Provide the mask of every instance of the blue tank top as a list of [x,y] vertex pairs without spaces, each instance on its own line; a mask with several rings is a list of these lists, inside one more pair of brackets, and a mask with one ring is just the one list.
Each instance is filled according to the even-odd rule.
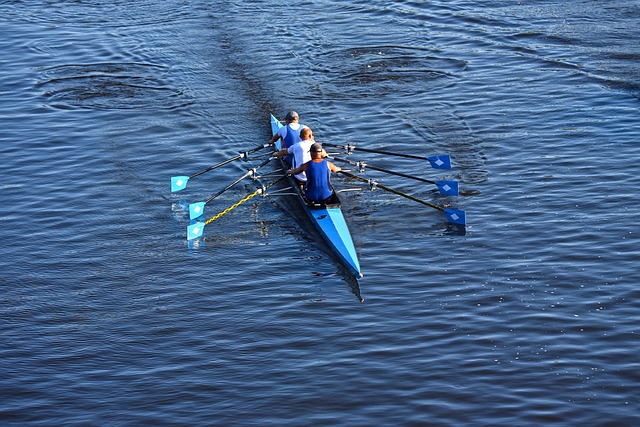
[[[286,124],[286,134],[283,139],[284,146],[288,149],[295,144],[301,140],[300,136],[300,132],[304,126],[301,124],[297,130],[291,128],[290,124]],[[285,158],[288,163],[292,165],[293,156],[290,154]]]
[[284,147],[288,148],[290,147],[301,140],[300,135],[300,131],[301,131],[303,127],[301,124],[297,130],[292,129],[290,124],[289,124],[287,125],[286,126],[286,134],[283,139],[284,143]]
[[326,159],[321,162],[314,162],[312,161],[308,163],[307,178],[305,186],[305,194],[308,199],[315,202],[320,202],[331,196],[332,192],[330,186],[330,172]]

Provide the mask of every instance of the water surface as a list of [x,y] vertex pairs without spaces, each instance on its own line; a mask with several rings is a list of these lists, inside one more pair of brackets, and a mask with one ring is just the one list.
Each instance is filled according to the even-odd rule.
[[[637,136],[639,132],[638,2],[485,1],[302,1],[285,8],[277,2],[128,1],[60,2],[1,1],[0,133],[2,262],[0,418],[5,425],[349,425],[633,425],[638,423],[637,303],[638,215]],[[435,171],[413,160],[355,152],[350,158],[430,179],[458,179],[461,197],[441,196],[429,185],[369,170],[363,175],[436,204],[467,211],[466,233],[451,228],[439,211],[338,176],[333,181],[343,192],[344,207],[365,276],[356,287],[291,199],[285,196],[255,197],[207,226],[202,240],[186,242],[187,203],[206,199],[265,158],[263,153],[194,178],[182,193],[170,193],[169,176],[194,173],[267,141],[269,112],[281,117],[289,110],[297,111],[319,141],[425,155],[449,153],[455,162],[452,171]],[[207,216],[220,212],[254,191],[258,184],[248,179],[207,205]],[[276,170],[264,167],[261,182],[269,182]]]

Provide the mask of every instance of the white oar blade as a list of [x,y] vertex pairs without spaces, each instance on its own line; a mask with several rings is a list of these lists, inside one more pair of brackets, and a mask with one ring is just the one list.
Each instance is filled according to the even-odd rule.
[[189,209],[190,219],[194,219],[198,218],[203,215],[204,211],[205,202],[196,202],[198,203],[193,203],[189,205]]
[[448,221],[455,224],[466,225],[466,215],[465,211],[461,210],[457,210],[448,208],[445,208],[444,211],[446,215]]
[[195,222],[197,223],[192,224],[187,227],[187,238],[188,240],[192,240],[202,236],[205,224],[204,222]]
[[186,188],[189,177],[187,176],[173,176],[175,177],[171,177],[171,191],[174,192],[182,190]]
[[459,186],[457,181],[437,181],[436,184],[441,194],[454,196],[458,196],[459,194]]
[[435,155],[437,156],[432,156],[427,158],[431,165],[434,169],[451,169],[451,159],[449,155]]

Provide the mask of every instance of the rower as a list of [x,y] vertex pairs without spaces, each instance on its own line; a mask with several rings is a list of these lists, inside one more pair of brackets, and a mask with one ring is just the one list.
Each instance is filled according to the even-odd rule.
[[324,151],[320,143],[315,143],[310,147],[311,160],[296,168],[288,170],[287,173],[293,175],[305,172],[307,179],[306,183],[304,187],[306,197],[309,201],[317,203],[325,204],[329,202],[333,193],[333,189],[330,180],[330,172],[340,172],[341,168],[328,161],[323,158]]
[[[300,135],[301,141],[300,141],[288,148],[284,148],[278,151],[273,153],[274,158],[288,155],[292,155],[292,168],[294,169],[310,161],[311,161],[310,148],[314,142],[312,130],[307,127],[305,127],[300,130]],[[294,178],[301,188],[307,180],[305,172],[304,171],[294,175]]]
[[[294,111],[290,111],[285,117],[285,125],[279,128],[278,132],[274,134],[274,136],[267,142],[272,146],[278,139],[282,139],[283,143],[282,148],[289,148],[293,145],[301,140],[300,135],[300,130],[306,127],[306,126],[299,123],[299,115]],[[288,155],[285,160],[290,166],[293,159],[293,155]]]

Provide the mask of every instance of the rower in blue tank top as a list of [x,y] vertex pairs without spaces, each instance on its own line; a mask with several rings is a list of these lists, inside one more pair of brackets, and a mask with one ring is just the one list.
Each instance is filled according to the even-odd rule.
[[[298,123],[299,115],[294,111],[290,111],[285,117],[285,125],[279,128],[278,132],[269,140],[269,144],[273,145],[278,139],[282,139],[284,145],[280,148],[286,148],[288,149],[295,144],[301,141],[300,131],[307,126]],[[288,164],[292,164],[293,157],[289,154],[285,159]]]
[[305,171],[307,179],[304,189],[306,198],[311,201],[319,203],[327,203],[332,194],[332,187],[330,181],[330,172],[340,172],[341,168],[328,161],[323,158],[324,151],[320,143],[314,143],[311,147],[310,151],[312,160],[294,169],[289,169],[286,173],[294,175]]

